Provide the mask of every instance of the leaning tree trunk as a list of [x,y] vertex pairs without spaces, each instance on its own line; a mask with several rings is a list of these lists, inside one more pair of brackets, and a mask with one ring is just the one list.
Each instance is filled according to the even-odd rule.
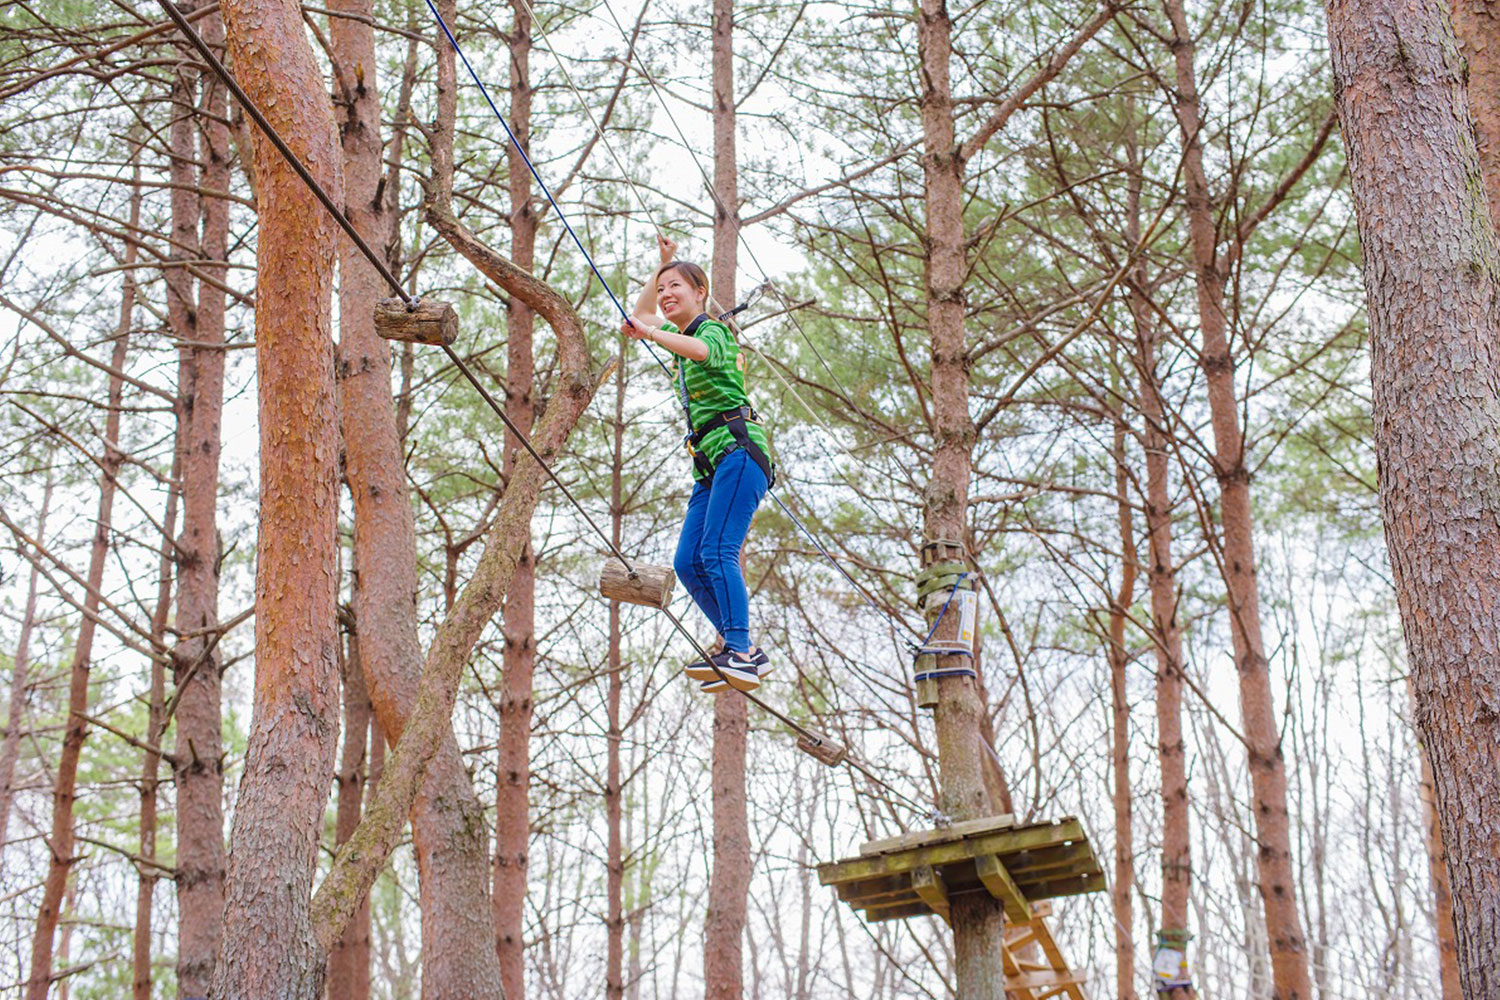
[[39,590],[40,564],[45,538],[46,523],[55,483],[51,462],[46,462],[48,472],[37,516],[33,552],[24,557],[31,563],[26,601],[12,664],[4,735],[0,742],[0,859],[8,836],[8,823],[15,792],[14,782],[20,747],[22,726],[30,668],[30,644],[35,625]]
[[[712,863],[704,931],[705,1000],[738,1000],[743,994],[743,948],[749,887],[753,865],[748,818],[746,780],[748,729],[748,702],[735,691],[723,691],[715,696],[711,779],[713,828]],[[711,290],[714,299],[728,309],[734,304],[737,263],[738,189],[733,60],[733,30],[734,0],[714,0],[712,19],[712,65],[714,148],[714,227]]]
[[1409,657],[1417,729],[1431,763],[1451,885],[1463,993],[1471,1000],[1500,999],[1500,771],[1500,636],[1493,625],[1500,600],[1500,294],[1500,254],[1482,186],[1461,62],[1446,11],[1436,0],[1331,0],[1327,12],[1337,97],[1360,232],[1371,334],[1374,432],[1387,544]]
[[1438,949],[1441,990],[1441,1000],[1464,1000],[1460,978],[1457,941],[1454,919],[1446,849],[1442,840],[1432,768],[1425,749],[1418,748],[1421,759],[1421,783],[1419,794],[1421,800],[1424,834],[1433,898],[1433,916]]
[[[372,303],[390,293],[375,269],[349,240],[341,240],[339,370],[347,479],[354,509],[355,618],[360,637],[360,660],[381,730],[398,738],[416,702],[423,660],[417,621],[417,551],[414,522],[391,383],[390,345],[375,333]],[[418,865],[423,954],[422,996],[428,1000],[466,1000],[499,997],[499,970],[493,953],[488,891],[488,847],[481,805],[451,730],[443,735],[410,816]],[[344,15],[330,18],[330,41],[348,92],[337,94],[348,210],[353,225],[373,248],[390,245],[394,218],[385,199],[374,35],[371,0],[340,0],[332,6]]]
[[[228,233],[228,203],[224,198],[200,197],[192,188],[192,162],[199,161],[202,190],[225,191],[229,185],[229,143],[226,88],[216,78],[202,78],[200,145],[195,153],[190,133],[178,136],[179,123],[173,123],[173,178],[184,175],[189,187],[172,190],[173,239],[194,241],[201,216],[201,245],[175,246],[174,251],[201,258],[204,275],[216,280],[199,280],[196,307],[186,267],[168,271],[168,320],[179,341],[179,434],[182,438],[183,529],[179,540],[175,624],[179,639],[172,653],[173,682],[180,693],[172,719],[175,730],[172,768],[176,795],[178,988],[184,998],[208,996],[221,939],[225,873],[221,683],[222,664],[217,648],[220,543],[216,524],[224,383],[225,279]],[[204,39],[216,47],[223,42],[223,20],[216,12],[202,21]]]
[[[317,1000],[325,978],[324,951],[314,936],[309,909],[324,808],[333,772],[340,695],[336,652],[338,456],[330,311],[336,230],[328,215],[258,129],[253,142],[259,212],[256,324],[260,434],[260,503],[255,626],[256,674],[245,768],[234,811],[223,937],[214,979],[214,1000]],[[340,152],[323,82],[304,32],[301,9],[293,0],[220,0],[228,26],[228,50],[243,88],[337,205],[343,198]]]
[[[493,889],[495,943],[505,995],[509,1000],[525,1000],[524,928],[530,837],[530,740],[532,723],[535,657],[535,566],[533,549],[527,540],[508,591],[502,617],[504,667],[498,713],[496,840]],[[533,338],[535,315],[530,306],[515,296],[507,302],[507,345],[506,406],[520,430],[529,434],[535,418]],[[526,0],[512,0],[514,25],[509,37],[511,127],[520,146],[529,153],[532,98],[529,68],[531,45],[530,9]],[[514,143],[506,146],[512,261],[528,271],[533,271],[538,220],[533,201],[529,168]],[[524,452],[512,434],[505,437],[503,469],[508,480]]]
[[[117,373],[109,376],[98,507],[82,604],[83,613],[76,638],[70,672],[67,722],[55,778],[48,868],[32,942],[30,971],[25,986],[25,1000],[45,1000],[52,981],[52,950],[72,866],[76,862],[74,812],[77,775],[82,747],[88,733],[86,720],[93,643],[110,540],[112,510],[118,475],[126,456],[119,448],[124,380]],[[135,283],[127,271],[110,363],[111,372],[120,373],[124,370],[136,296]]]
[[[430,762],[445,732],[451,732],[451,718],[463,669],[476,642],[500,608],[530,534],[530,524],[546,473],[528,454],[510,478],[475,569],[435,633],[426,658],[417,698],[398,742],[383,764],[378,787],[358,828],[338,855],[313,901],[313,922],[320,944],[330,947],[398,843],[403,818],[416,798]],[[434,175],[427,185],[426,218],[444,239],[490,280],[525,302],[547,321],[558,339],[556,388],[531,440],[544,463],[558,455],[595,393],[601,379],[590,371],[583,324],[568,299],[478,240],[452,213],[452,138],[456,108],[455,64],[451,48],[438,50],[438,118],[430,133]],[[439,3],[447,18],[452,16],[453,0]]]
[[1219,484],[1222,526],[1220,554],[1239,684],[1242,721],[1254,802],[1258,880],[1268,935],[1275,998],[1279,1000],[1312,1000],[1306,941],[1297,904],[1287,800],[1287,780],[1261,626],[1253,535],[1254,523],[1245,450],[1225,306],[1225,275],[1217,248],[1216,219],[1205,168],[1201,134],[1203,120],[1196,87],[1194,47],[1181,0],[1166,0],[1165,6],[1172,23],[1176,74],[1173,101],[1182,139],[1186,203],[1201,336],[1200,363],[1205,376],[1214,442],[1214,469]]
[[[363,674],[361,648],[357,623],[350,620],[346,625],[347,637],[340,666],[343,685],[343,744],[336,779],[337,795],[335,841],[340,848],[352,835],[359,822],[368,778],[368,749],[373,728],[371,724],[372,709]],[[327,990],[329,998],[340,1000],[368,1000],[371,988],[370,965],[370,903],[367,896],[360,904],[329,955]],[[356,565],[353,584],[358,588],[359,578]]]

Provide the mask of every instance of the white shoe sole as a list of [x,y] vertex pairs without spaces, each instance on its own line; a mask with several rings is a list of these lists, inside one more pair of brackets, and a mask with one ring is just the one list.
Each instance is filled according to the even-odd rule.
[[[712,681],[719,680],[719,676],[712,667],[705,665],[692,665],[684,669],[685,675],[692,680],[703,681]],[[774,663],[769,662],[765,664],[758,665],[757,670],[759,678],[763,679],[775,670]]]
[[723,678],[715,677],[711,680],[706,681],[701,685],[701,689],[706,692],[716,692],[732,687],[742,692],[751,692],[760,686],[760,679],[757,674],[738,670],[732,667],[723,669]]

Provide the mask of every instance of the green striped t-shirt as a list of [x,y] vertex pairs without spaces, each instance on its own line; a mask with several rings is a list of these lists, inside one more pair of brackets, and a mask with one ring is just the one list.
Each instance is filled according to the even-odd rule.
[[[697,429],[718,413],[749,405],[744,379],[745,358],[728,326],[716,320],[704,319],[691,334],[708,347],[708,358],[699,362],[677,356],[673,372],[674,388],[681,406],[685,398],[692,426]],[[729,427],[720,427],[704,435],[699,451],[714,466],[735,441]],[[771,452],[766,432],[758,423],[748,423],[748,435],[770,458]],[[681,332],[673,323],[663,323],[662,329],[669,332]],[[694,479],[705,478],[694,465]]]

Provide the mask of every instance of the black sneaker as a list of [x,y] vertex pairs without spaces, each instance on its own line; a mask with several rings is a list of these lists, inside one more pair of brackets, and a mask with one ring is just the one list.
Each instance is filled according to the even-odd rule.
[[702,681],[700,688],[706,692],[715,692],[731,686],[743,692],[750,692],[760,685],[760,672],[748,654],[726,651],[711,658],[710,663],[717,668],[717,673],[706,664],[701,665],[703,669],[708,670],[711,678]]
[[[759,677],[763,679],[775,669],[769,657],[761,647],[753,646],[748,656],[749,662],[755,666]],[[718,675],[705,661],[697,661],[686,666],[685,673],[690,679],[701,681],[713,681],[718,680]],[[713,660],[724,654],[714,654]]]

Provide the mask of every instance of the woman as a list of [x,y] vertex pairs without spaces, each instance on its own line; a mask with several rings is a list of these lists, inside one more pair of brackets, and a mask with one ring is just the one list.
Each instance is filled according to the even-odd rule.
[[742,691],[752,691],[771,670],[767,656],[750,642],[748,595],[738,557],[757,506],[769,488],[772,476],[769,441],[750,407],[744,384],[744,358],[729,327],[705,314],[709,293],[707,276],[699,266],[675,259],[676,244],[660,234],[657,238],[661,264],[621,328],[627,336],[657,344],[677,356],[672,378],[689,424],[688,448],[693,459],[695,480],[674,561],[674,569],[695,602],[723,637],[723,651],[685,669],[708,692],[732,686]]

